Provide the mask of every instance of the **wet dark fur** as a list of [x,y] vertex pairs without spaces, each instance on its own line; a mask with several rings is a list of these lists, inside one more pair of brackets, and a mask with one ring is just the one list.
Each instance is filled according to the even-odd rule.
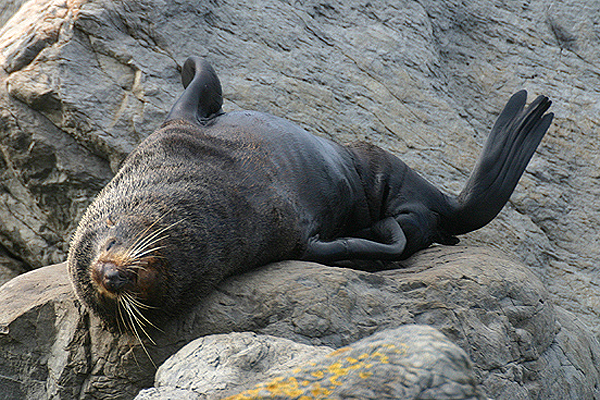
[[[311,135],[292,123],[264,113],[246,111],[223,113],[220,83],[212,68],[203,60],[192,58],[186,62],[182,75],[186,89],[159,130],[146,139],[127,159],[118,173],[89,208],[81,222],[72,243],[68,261],[76,291],[85,304],[107,321],[128,329],[147,326],[182,312],[205,296],[225,277],[283,259],[304,259],[327,263],[353,259],[384,260],[404,259],[433,243],[454,244],[459,240],[454,236],[480,228],[494,218],[505,204],[552,120],[552,114],[544,114],[551,103],[542,95],[524,109],[526,94],[523,90],[512,97],[493,128],[477,166],[460,195],[454,198],[442,193],[388,152],[365,143],[343,146]],[[135,298],[125,305],[117,305],[124,297]],[[139,312],[143,317],[131,317],[130,312]],[[138,311],[126,310],[133,303]]]

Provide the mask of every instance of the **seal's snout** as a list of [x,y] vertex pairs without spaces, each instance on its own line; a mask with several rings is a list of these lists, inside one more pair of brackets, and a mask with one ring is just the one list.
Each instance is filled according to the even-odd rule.
[[135,282],[135,273],[126,269],[120,268],[115,264],[111,262],[97,262],[94,267],[93,274],[96,281],[99,285],[107,291],[113,294],[120,293],[132,287]]

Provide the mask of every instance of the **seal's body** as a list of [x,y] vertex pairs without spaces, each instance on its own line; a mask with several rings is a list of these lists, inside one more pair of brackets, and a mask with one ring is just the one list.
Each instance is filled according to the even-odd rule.
[[147,138],[125,161],[120,170],[89,208],[79,226],[71,246],[68,262],[76,290],[82,300],[104,319],[136,330],[181,312],[209,293],[216,284],[227,276],[283,259],[303,259],[326,263],[355,259],[401,260],[433,243],[454,244],[458,242],[457,235],[478,229],[493,219],[505,204],[552,120],[552,113],[545,114],[551,102],[542,95],[525,108],[526,94],[523,90],[512,97],[496,122],[479,161],[461,194],[455,198],[445,195],[391,154],[377,147],[362,143],[345,146],[312,135],[290,122],[264,113],[247,111],[223,113],[220,82],[210,65],[200,59],[190,58],[184,66],[182,74],[186,89],[159,130]]

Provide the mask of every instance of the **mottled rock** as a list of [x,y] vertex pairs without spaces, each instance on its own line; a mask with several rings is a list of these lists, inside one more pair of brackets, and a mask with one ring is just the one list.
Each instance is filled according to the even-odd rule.
[[207,336],[193,341],[185,346],[161,365],[156,374],[155,388],[143,391],[136,399],[158,399],[162,398],[187,399],[197,396],[219,398],[238,392],[263,380],[274,378],[296,367],[307,363],[318,357],[331,353],[333,349],[326,346],[314,346],[296,343],[292,341],[271,336],[251,333],[232,333]]
[[[32,399],[76,398],[131,399],[136,395],[140,388],[151,384],[153,367],[140,345],[126,335],[114,335],[104,329],[98,320],[88,315],[75,298],[66,269],[66,263],[41,268],[19,276],[0,287],[0,371],[0,399]],[[162,349],[154,353],[155,359],[161,362],[184,344],[179,342],[177,347]]]
[[[294,261],[277,263],[226,281],[187,317],[166,326],[163,333],[152,333],[156,346],[146,340],[145,348],[155,364],[159,365],[187,343],[201,336],[234,332],[252,332],[287,339],[301,345],[341,348],[377,333],[409,324],[431,325],[465,351],[474,364],[473,370],[477,381],[488,395],[497,400],[520,399],[586,399],[599,397],[600,376],[596,360],[600,359],[600,345],[595,337],[568,312],[553,306],[543,285],[527,268],[492,250],[481,248],[438,246],[419,253],[405,263],[401,269],[372,273]],[[64,264],[20,275],[0,289],[0,367],[3,371],[0,397],[18,393],[17,398],[32,399],[50,395],[68,397],[78,392],[81,398],[131,399],[141,389],[152,385],[155,367],[135,339],[123,334],[114,335],[107,331],[94,316],[89,316],[73,297]]]
[[0,245],[0,286],[12,279],[21,273],[25,272],[25,265],[21,262],[15,259]]
[[18,11],[22,4],[23,4],[28,0],[4,0],[0,6],[0,28]]
[[34,399],[51,398],[60,384],[68,384],[70,394],[74,393],[73,388],[82,385],[84,377],[68,366],[73,358],[88,356],[87,350],[80,338],[86,335],[84,326],[76,327],[80,322],[79,313],[75,305],[70,282],[65,277],[65,265],[61,264],[21,275],[0,287],[0,344],[2,356],[0,356],[0,398],[11,399]]
[[597,85],[600,11],[595,0],[512,3],[480,1],[377,1],[355,0],[291,3],[272,0],[257,3],[237,0],[195,3],[167,0],[131,0],[116,2],[105,0],[9,0],[0,11],[1,18],[13,17],[0,28],[0,183],[0,242],[13,256],[33,268],[64,260],[69,238],[87,204],[110,177],[124,156],[159,124],[180,90],[178,67],[189,55],[208,56],[224,82],[226,110],[245,108],[263,110],[293,120],[312,132],[342,141],[366,140],[392,151],[439,186],[456,194],[468,175],[494,119],[510,94],[524,87],[532,94],[548,94],[554,101],[555,121],[508,205],[495,222],[465,239],[467,243],[486,243],[510,253],[534,268],[548,285],[555,300],[581,317],[594,332],[599,328],[600,292],[597,275],[600,256],[599,157],[600,89]]
[[[293,342],[273,337],[246,333],[210,336],[190,343],[163,364],[156,374],[156,388],[142,391],[135,400],[181,400],[194,398],[239,400],[244,399],[386,399],[487,399],[477,385],[471,364],[465,352],[433,328],[419,325],[407,325],[399,328],[383,331],[332,352],[311,346],[300,348]],[[323,353],[319,358],[310,351]],[[303,357],[296,356],[298,350]]]
[[[407,269],[373,274],[292,262],[274,265],[229,281],[187,320],[168,328],[148,350],[157,365],[190,340],[204,334],[251,331],[283,337],[302,344],[341,347],[383,330],[414,323],[433,325],[468,353],[481,386],[495,399],[544,398],[576,399],[598,398],[598,342],[590,332],[599,333],[600,188],[598,182],[600,111],[599,9],[595,0],[571,0],[559,2],[426,1],[260,1],[185,2],[172,0],[8,0],[0,6],[0,244],[3,265],[17,272],[65,260],[70,235],[87,205],[134,146],[157,127],[180,90],[178,66],[190,55],[208,56],[223,81],[226,110],[245,108],[263,110],[294,121],[314,133],[340,141],[367,140],[395,153],[437,185],[455,194],[460,189],[499,110],[510,94],[522,88],[554,99],[555,121],[505,210],[488,226],[466,237],[464,243],[494,246],[529,265],[550,289],[550,297],[539,280],[521,265],[486,251],[461,248],[429,250],[408,261]],[[73,300],[64,269],[54,267],[20,277],[0,289],[0,398],[130,398],[152,382],[153,365],[134,339],[108,333]],[[583,327],[570,312],[551,305],[551,299],[575,314],[587,324]]]
[[[14,272],[13,268],[5,266],[4,263],[5,265],[4,259],[0,258],[0,286],[5,283],[12,279],[18,275],[16,272]],[[8,264],[11,265],[12,260],[8,260]]]

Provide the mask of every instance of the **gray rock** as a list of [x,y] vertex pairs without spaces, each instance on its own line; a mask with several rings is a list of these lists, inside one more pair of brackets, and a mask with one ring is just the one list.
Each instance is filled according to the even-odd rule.
[[25,272],[25,265],[21,262],[12,258],[10,254],[0,245],[0,286],[12,279],[21,273]]
[[[66,269],[66,264],[62,263],[32,271],[19,276],[0,287],[0,371],[0,399],[50,399],[77,398],[132,399],[141,388],[152,383],[151,373],[154,367],[139,344],[126,335],[114,335],[103,328],[98,320],[90,317],[81,307],[75,298]],[[177,347],[161,349],[154,353],[155,360],[163,361],[183,344],[179,342]],[[161,351],[169,352],[161,357]]]
[[11,0],[1,12],[1,18],[13,17],[0,29],[0,175],[0,244],[31,268],[64,260],[70,235],[87,204],[112,175],[125,154],[158,126],[180,89],[178,67],[188,55],[208,56],[224,82],[226,110],[245,108],[263,110],[291,119],[317,134],[343,141],[368,140],[397,154],[436,184],[456,194],[470,171],[496,115],[510,94],[525,87],[533,94],[545,93],[554,100],[555,122],[508,205],[495,222],[465,239],[466,243],[492,245],[531,265],[549,286],[553,299],[577,314],[596,332],[599,318],[600,212],[597,180],[600,89],[597,84],[600,63],[598,25],[600,11],[595,0],[505,4],[483,0],[468,2],[457,1],[344,1],[288,3],[272,0],[256,4],[235,0],[215,4],[162,0],[92,1],[30,0],[15,13],[22,1]]
[[[188,55],[208,56],[224,82],[226,110],[241,108],[264,110],[296,122],[317,134],[343,141],[366,140],[394,152],[440,187],[456,194],[468,174],[497,113],[510,94],[524,87],[532,94],[547,94],[554,100],[555,122],[505,210],[492,224],[466,237],[464,243],[492,245],[529,265],[550,289],[550,297],[538,280],[516,263],[488,254],[477,255],[468,250],[429,250],[410,262],[408,270],[371,274],[292,263],[275,265],[225,284],[189,322],[173,328],[149,351],[157,365],[196,335],[248,330],[285,337],[299,343],[339,347],[405,323],[432,324],[472,357],[478,380],[494,398],[598,398],[598,344],[589,332],[599,333],[600,195],[598,183],[600,110],[598,9],[596,0],[521,3],[445,0],[367,2],[359,0],[291,3],[269,0],[258,3],[236,1],[194,3],[171,0],[68,0],[9,0],[0,5],[0,212],[0,243],[7,268],[20,271],[64,260],[70,235],[86,206],[136,144],[157,127],[180,89],[178,67]],[[129,398],[152,381],[152,364],[132,338],[110,335],[68,295],[64,271],[33,273],[2,288],[0,351],[0,389],[7,398],[80,397]],[[266,282],[264,278],[289,274],[293,279],[286,284]],[[40,287],[63,287],[54,297],[42,297]],[[550,299],[578,316],[588,327],[582,327],[569,312],[550,305]],[[456,266],[445,271],[439,261]],[[27,291],[18,286],[30,281]]]
[[[4,284],[18,275],[11,267],[4,266],[6,264],[2,258],[0,258],[0,285]],[[10,266],[10,259],[8,263]]]
[[334,351],[308,346],[301,347],[293,342],[273,337],[246,333],[209,336],[190,343],[163,364],[156,374],[156,388],[142,391],[135,400],[154,400],[202,398],[207,399],[220,399],[227,395],[229,399],[267,399],[321,398],[316,393],[331,399],[482,399],[486,398],[477,386],[471,364],[465,353],[432,327],[408,325],[378,333],[345,347]]
[[28,0],[4,0],[0,6],[0,30],[6,22],[18,11],[22,4],[23,4]]
[[[155,388],[143,391],[136,399],[174,398],[187,399],[197,396],[204,398],[221,398],[254,386],[258,382],[272,379],[313,359],[331,353],[333,349],[326,346],[313,346],[296,343],[292,341],[275,337],[250,333],[233,333],[208,336],[190,342],[159,367],[155,379]],[[175,394],[178,390],[180,395]]]
[[133,337],[108,332],[95,317],[87,314],[74,299],[64,265],[44,268],[19,276],[0,288],[0,367],[3,372],[0,383],[0,396],[28,399],[68,397],[131,399],[141,389],[152,385],[155,367],[195,338],[206,335],[245,331],[274,336],[310,346],[344,347],[377,333],[409,324],[431,325],[465,351],[474,364],[475,377],[483,390],[493,399],[580,399],[599,398],[600,374],[596,360],[600,359],[600,345],[595,337],[568,312],[553,306],[543,285],[527,268],[492,250],[481,248],[438,246],[419,253],[399,269],[373,273],[293,261],[277,263],[226,281],[187,317],[166,326],[163,333],[151,333],[156,345],[146,342],[147,355]]

